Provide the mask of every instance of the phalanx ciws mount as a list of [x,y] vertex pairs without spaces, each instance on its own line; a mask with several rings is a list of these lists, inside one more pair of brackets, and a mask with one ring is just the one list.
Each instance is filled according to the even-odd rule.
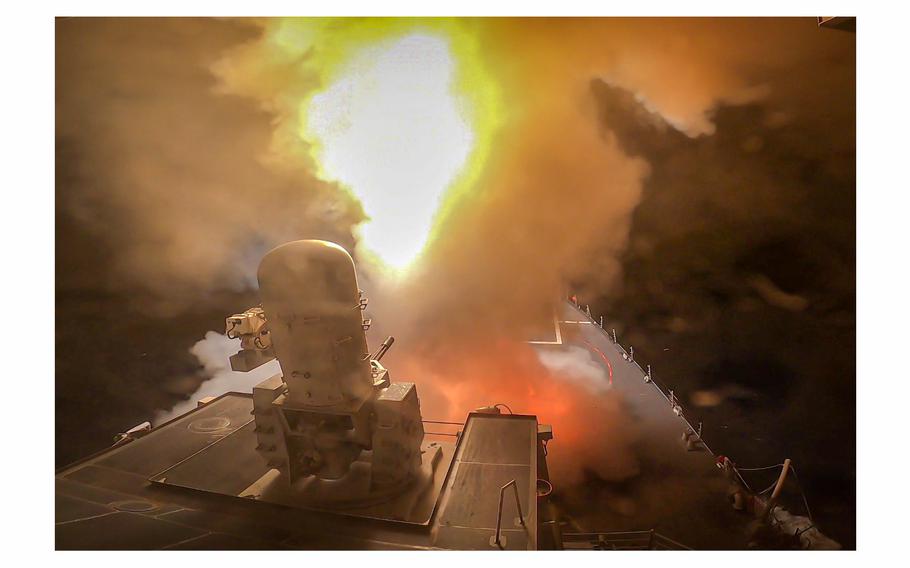
[[272,469],[276,469],[291,487],[315,480],[342,480],[358,465],[361,477],[369,480],[358,484],[365,496],[408,486],[420,476],[422,463],[429,459],[421,450],[424,433],[415,383],[391,382],[388,370],[379,362],[394,340],[390,337],[371,356],[365,333],[371,322],[362,317],[367,301],[359,287],[352,257],[339,245],[321,240],[302,240],[284,244],[270,251],[261,261],[258,271],[261,305],[226,319],[227,336],[241,339],[241,351],[230,358],[233,370],[246,372],[277,357],[282,372],[266,380],[253,389],[255,427],[258,443],[257,451]]

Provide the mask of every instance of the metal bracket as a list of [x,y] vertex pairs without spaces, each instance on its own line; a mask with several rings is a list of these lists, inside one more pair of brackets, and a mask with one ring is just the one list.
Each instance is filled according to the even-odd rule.
[[500,494],[495,535],[491,538],[490,542],[491,546],[497,547],[503,549],[505,545],[506,541],[505,537],[501,534],[502,524],[502,513],[504,501],[504,496],[507,489],[511,486],[513,491],[519,516],[516,520],[522,526],[526,526],[521,508],[516,480],[514,479],[501,487]]

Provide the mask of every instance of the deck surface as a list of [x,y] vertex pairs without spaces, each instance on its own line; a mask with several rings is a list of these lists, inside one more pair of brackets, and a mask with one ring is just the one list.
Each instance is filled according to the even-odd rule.
[[[535,346],[538,350],[585,348],[592,361],[603,368],[605,377],[610,377],[610,388],[620,393],[638,436],[634,450],[640,466],[640,474],[621,482],[603,484],[612,498],[607,499],[607,507],[578,518],[585,532],[603,532],[653,529],[693,549],[743,549],[747,546],[746,527],[751,518],[733,509],[727,499],[728,482],[715,464],[715,456],[703,446],[694,451],[688,450],[682,437],[689,429],[685,415],[677,415],[666,395],[652,382],[646,382],[644,369],[623,357],[625,350],[613,342],[610,336],[580,310],[567,303],[557,317],[561,341],[559,345],[539,344]],[[559,443],[559,432],[555,431],[554,445]]]
[[[157,428],[140,440],[99,453],[56,472],[56,548],[61,549],[434,549],[491,549],[489,540],[495,529],[500,487],[514,478],[526,526],[522,527],[514,498],[507,495],[503,508],[504,549],[537,549],[536,478],[547,469],[537,445],[536,417],[471,414],[459,442],[440,441],[454,458],[440,482],[445,484],[430,523],[420,526],[285,507],[235,496],[262,474],[250,429],[252,404],[250,395],[229,392],[210,403]],[[639,474],[622,482],[601,484],[608,495],[605,506],[577,517],[583,532],[644,531],[652,529],[687,546],[702,549],[741,549],[747,546],[746,529],[750,517],[734,511],[727,501],[728,482],[715,465],[715,457],[705,448],[689,451],[681,437],[690,427],[659,388],[646,381],[643,369],[623,357],[624,350],[574,306],[565,304],[548,331],[533,339],[537,350],[585,349],[623,399],[639,435],[634,448],[640,467]],[[207,477],[205,491],[153,483],[149,480],[179,464],[172,472]],[[205,454],[216,458],[213,462],[197,459]],[[558,428],[553,443],[560,443]]]
[[[56,472],[56,549],[320,549],[490,549],[501,478],[517,479],[529,530],[509,527],[508,549],[536,547],[536,512],[533,481],[537,478],[537,420],[532,416],[471,415],[459,442],[427,440],[440,446],[449,458],[442,463],[438,484],[446,483],[438,502],[443,508],[425,526],[286,506],[236,496],[263,471],[254,436],[245,435],[251,424],[252,396],[230,392],[206,405],[157,428],[139,440],[99,453]],[[163,474],[169,471],[177,486],[159,482]],[[461,455],[459,466],[450,469],[451,455]],[[514,502],[505,508],[509,519],[516,517]],[[493,437],[506,446],[489,445]],[[205,483],[196,488],[190,487],[204,478]]]

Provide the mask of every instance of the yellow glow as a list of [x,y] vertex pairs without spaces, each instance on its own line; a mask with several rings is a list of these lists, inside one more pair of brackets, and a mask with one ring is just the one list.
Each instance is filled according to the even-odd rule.
[[369,219],[361,228],[361,238],[386,263],[396,269],[404,268],[418,256],[426,242],[442,197],[466,162],[474,143],[474,133],[461,112],[452,85],[456,67],[446,41],[438,36],[415,33],[380,45],[363,49],[347,66],[339,78],[324,91],[310,99],[306,132],[320,142],[319,160],[325,176],[352,189],[361,201]]
[[316,66],[324,88],[309,95],[300,105],[300,136],[308,143],[321,178],[341,184],[360,200],[369,219],[360,227],[361,242],[386,266],[401,275],[417,259],[433,234],[434,224],[449,203],[474,184],[485,162],[498,121],[498,91],[482,66],[476,37],[457,20],[363,20],[339,29],[322,20],[316,26],[293,20],[273,34],[273,40],[300,53],[309,46],[326,45],[326,50],[312,53],[308,63]]

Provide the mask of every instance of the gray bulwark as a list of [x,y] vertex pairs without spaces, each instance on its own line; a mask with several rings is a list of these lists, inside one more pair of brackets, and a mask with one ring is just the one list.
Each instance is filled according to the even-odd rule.
[[463,550],[471,549],[495,550],[500,547],[491,542],[495,535],[501,488],[512,480],[516,481],[524,524],[520,519],[514,491],[510,488],[505,493],[503,503],[501,548],[509,550],[533,550],[537,548],[537,421],[536,416],[471,413],[458,446],[452,468],[443,491],[443,498],[434,532],[434,547]]

